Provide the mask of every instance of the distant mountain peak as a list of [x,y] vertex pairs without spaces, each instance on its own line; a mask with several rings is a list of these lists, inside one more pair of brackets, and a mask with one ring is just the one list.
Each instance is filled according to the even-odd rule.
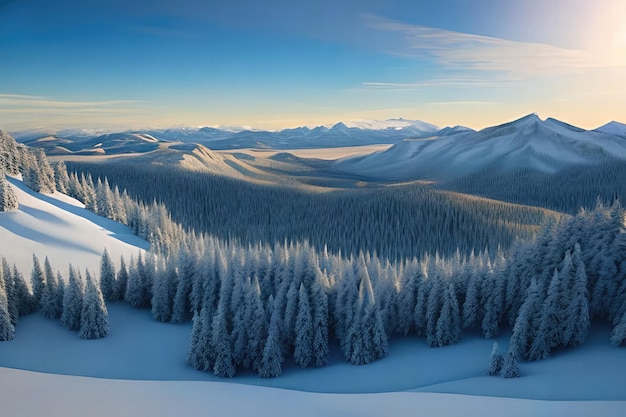
[[622,136],[626,136],[626,124],[616,121],[612,121],[604,125],[595,129],[595,131],[607,134]]

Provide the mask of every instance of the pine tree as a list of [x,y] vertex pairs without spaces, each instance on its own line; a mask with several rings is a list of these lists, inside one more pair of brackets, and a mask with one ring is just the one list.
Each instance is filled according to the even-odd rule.
[[585,341],[589,333],[590,327],[590,318],[587,285],[587,276],[585,266],[582,257],[580,245],[576,243],[574,252],[571,259],[573,271],[573,283],[567,297],[569,302],[564,313],[563,330],[563,346],[579,346]]
[[9,311],[9,305],[6,290],[6,284],[3,270],[0,273],[0,341],[8,341],[13,339],[15,330],[14,325],[12,322],[11,315]]
[[489,376],[496,376],[500,374],[502,370],[504,361],[504,357],[498,350],[498,343],[494,342],[492,346],[492,350],[489,359],[489,365],[487,371]]
[[504,378],[515,378],[520,376],[520,372],[516,355],[509,350],[508,354],[504,358],[501,374]]
[[80,329],[81,325],[81,316],[83,307],[84,289],[83,283],[79,276],[78,278],[74,269],[70,264],[69,271],[69,279],[68,284],[65,288],[65,292],[63,298],[63,308],[61,316],[61,323],[70,330],[76,331]]
[[523,303],[520,308],[518,316],[513,329],[513,333],[511,337],[510,345],[510,349],[516,357],[528,358],[530,346],[534,337],[533,322],[537,319],[537,315],[540,314],[541,304],[542,303],[537,282],[533,279],[527,293]]
[[162,322],[169,322],[172,318],[173,303],[178,279],[176,268],[174,262],[169,262],[166,267],[157,273],[154,279],[152,294],[153,294],[151,303],[152,307],[152,314],[155,319]]
[[227,328],[227,307],[221,302],[214,320],[213,325],[212,345],[215,347],[215,360],[213,368],[213,373],[218,376],[231,378],[235,375],[236,371],[233,355],[233,350],[231,340],[231,336]]
[[115,272],[113,264],[108,251],[105,247],[103,254],[101,258],[100,267],[100,289],[104,298],[105,302],[110,302],[116,300],[116,291]]
[[5,177],[4,171],[0,168],[0,212],[4,212],[17,210],[19,205],[17,197],[13,189]]
[[200,311],[195,313],[192,319],[192,330],[190,338],[190,348],[187,356],[187,360],[196,370],[209,370],[208,361],[210,354],[210,347],[207,342],[206,337],[206,324],[207,320],[211,320],[207,313],[207,309],[203,308]]
[[617,323],[613,329],[611,334],[610,341],[613,346],[621,346],[625,344],[626,340],[626,311]]
[[31,277],[31,283],[33,294],[32,293],[33,312],[39,309],[41,305],[41,300],[43,293],[45,285],[45,279],[43,271],[40,263],[36,255],[33,254],[33,267]]
[[172,323],[182,323],[190,320],[192,316],[191,299],[191,293],[196,272],[196,268],[195,257],[186,249],[182,249],[179,256],[178,263],[178,283],[173,305],[172,318]]
[[9,265],[6,259],[2,256],[1,263],[2,273],[4,280],[6,292],[7,300],[7,308],[11,319],[11,323],[15,326],[19,320],[19,300],[16,291],[13,276]]
[[81,323],[79,332],[79,336],[84,339],[95,339],[104,337],[108,334],[109,330],[108,312],[101,292],[99,288],[93,281],[89,272],[90,271],[86,271],[86,288],[81,313]]
[[483,316],[482,307],[480,303],[480,298],[483,276],[484,275],[474,272],[468,276],[469,281],[467,284],[467,290],[465,299],[462,310],[463,320],[463,327],[468,328],[477,326]]
[[248,343],[243,362],[243,367],[258,369],[259,362],[262,354],[265,339],[267,339],[268,325],[261,298],[260,285],[256,276],[254,274],[246,293],[246,297],[244,319],[247,324],[246,331]]
[[20,317],[31,313],[35,311],[35,303],[26,283],[22,275],[18,270],[15,264],[13,266],[13,283],[14,297]]
[[414,327],[414,313],[418,295],[418,289],[423,278],[421,272],[421,268],[415,257],[412,261],[406,264],[402,274],[401,288],[398,297],[398,319],[396,325],[398,332],[406,335],[415,330]]
[[559,309],[559,288],[560,278],[558,270],[555,269],[552,280],[550,282],[547,295],[543,303],[540,315],[539,324],[537,332],[533,338],[529,354],[529,359],[532,360],[544,359],[549,357],[551,350],[561,344],[560,320],[561,316]]
[[54,175],[56,186],[57,191],[62,192],[60,193],[68,194],[70,186],[70,181],[65,163],[62,161],[58,161],[53,164]]
[[144,261],[141,253],[140,253],[136,262],[136,264],[131,257],[131,263],[129,269],[125,299],[131,307],[141,309],[150,308],[152,279],[149,275],[148,269]]
[[267,378],[277,377],[281,374],[282,370],[283,355],[280,343],[280,319],[278,309],[273,309],[268,335],[263,350],[262,355],[259,361],[258,374],[260,377]]
[[436,325],[434,338],[430,341],[430,346],[435,346],[439,347],[459,342],[461,333],[460,320],[458,302],[454,287],[454,282],[451,281],[447,286],[443,295],[443,302]]
[[127,289],[128,277],[128,272],[125,261],[123,256],[121,256],[120,261],[120,267],[117,274],[115,291],[116,293],[116,300],[124,300]]
[[299,290],[298,313],[297,312],[295,331],[295,345],[294,358],[297,364],[304,368],[309,366],[312,362],[313,348],[312,344],[313,334],[313,325],[312,321],[311,308],[308,295],[303,283],[301,282]]
[[47,256],[46,256],[44,264],[45,276],[46,282],[42,292],[40,307],[42,312],[45,317],[55,319],[61,317],[61,311],[58,307],[58,284]]

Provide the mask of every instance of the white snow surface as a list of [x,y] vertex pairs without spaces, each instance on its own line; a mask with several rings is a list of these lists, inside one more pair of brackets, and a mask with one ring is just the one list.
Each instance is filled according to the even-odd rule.
[[303,416],[431,416],[512,416],[623,416],[626,411],[625,403],[608,401],[592,402],[550,402],[504,398],[493,398],[448,394],[403,392],[368,394],[347,394],[343,395],[289,391],[281,389],[211,382],[190,382],[109,380],[46,374],[0,368],[0,400],[3,417],[40,416],[60,417],[85,416],[176,416]]
[[413,127],[425,132],[434,132],[440,129],[437,126],[429,123],[417,120],[409,120],[401,118],[396,119],[376,120],[357,120],[344,123],[347,127],[371,130],[376,130],[397,129],[397,130],[408,127]]
[[59,271],[67,278],[70,263],[84,274],[86,267],[92,274],[99,275],[100,261],[103,251],[107,248],[115,265],[119,266],[120,258],[123,254],[127,264],[131,255],[137,256],[140,250],[149,249],[148,243],[134,235],[127,226],[99,216],[86,210],[83,204],[76,200],[58,192],[51,195],[37,193],[27,187],[18,179],[7,177],[16,193],[20,205],[16,212],[0,212],[0,256],[4,256],[12,266],[14,262],[28,283],[33,264],[32,255],[36,254],[43,266],[44,258],[48,256],[54,271]]
[[542,120],[534,113],[515,121],[498,126],[487,128],[478,132],[466,131],[425,139],[407,139],[393,146],[386,151],[373,153],[364,157],[347,158],[336,161],[334,167],[337,171],[385,180],[401,180],[419,178],[446,180],[473,173],[489,167],[504,169],[530,168],[550,173],[571,165],[593,163],[612,158],[626,159],[626,138],[594,131],[586,131],[553,119]]

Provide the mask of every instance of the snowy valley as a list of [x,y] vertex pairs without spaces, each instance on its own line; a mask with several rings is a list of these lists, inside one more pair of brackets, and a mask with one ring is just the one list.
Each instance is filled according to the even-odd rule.
[[[311,146],[314,129],[288,132],[231,132],[235,136],[201,141],[191,132],[137,132],[124,135],[122,146],[110,151],[120,137],[65,138],[65,155],[51,137],[14,140],[4,131],[1,136],[2,174],[0,225],[0,256],[7,259],[0,275],[0,314],[13,339],[0,343],[0,399],[8,415],[81,415],[95,406],[99,415],[170,415],[182,405],[186,415],[416,415],[577,415],[620,416],[626,413],[625,370],[626,312],[626,237],[623,208],[614,199],[625,199],[623,178],[608,180],[605,195],[595,188],[605,173],[618,171],[626,157],[626,140],[616,122],[591,132],[531,114],[513,122],[475,132],[464,128],[442,129],[413,121],[362,122],[317,130],[324,137]],[[458,189],[471,185],[483,189],[485,177],[513,181],[521,170],[553,180],[575,168],[589,176],[583,192],[571,194],[573,210],[559,209],[552,204],[530,204],[531,196],[512,202]],[[88,274],[96,284],[82,302],[104,305],[108,330],[106,337],[84,340],[64,327],[61,311],[48,314],[41,296],[52,288],[60,306],[69,287],[70,264],[89,286]],[[321,153],[331,142],[339,147],[388,143],[389,149],[336,159],[296,156],[298,149],[310,147]],[[10,315],[19,273],[29,285],[33,312]],[[46,280],[37,291],[33,253],[44,267]],[[45,404],[27,400],[33,392],[56,400]],[[105,150],[89,156],[86,146]],[[37,146],[51,153],[52,165]]]

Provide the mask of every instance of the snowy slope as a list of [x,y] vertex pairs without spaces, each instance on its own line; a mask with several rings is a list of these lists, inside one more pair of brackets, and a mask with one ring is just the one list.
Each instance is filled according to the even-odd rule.
[[120,256],[124,255],[127,263],[132,253],[137,256],[139,249],[148,249],[148,243],[132,234],[129,228],[119,223],[101,217],[86,210],[80,202],[60,193],[45,195],[34,192],[17,179],[8,178],[18,197],[19,208],[16,212],[0,213],[0,255],[5,257],[12,264],[14,261],[28,282],[32,265],[32,254],[36,254],[42,263],[45,256],[49,257],[52,267],[66,276],[70,262],[84,272],[85,267],[94,272],[99,271],[100,258],[105,247],[109,250],[116,265],[119,265]]
[[626,124],[614,121],[612,121],[600,127],[595,129],[595,131],[612,135],[622,136],[626,137]]
[[498,126],[487,128],[478,132],[462,130],[438,137],[426,139],[407,139],[393,146],[385,152],[378,152],[364,157],[352,158],[337,161],[333,166],[337,171],[385,180],[400,180],[418,178],[446,180],[476,172],[489,167],[504,170],[520,168],[530,168],[550,173],[574,164],[586,164],[601,161],[610,158],[619,158],[626,159],[626,139],[593,131],[586,131],[553,119],[542,120],[534,113],[515,121]]
[[342,395],[288,391],[280,389],[211,382],[171,382],[107,380],[46,374],[0,368],[0,401],[3,417],[40,416],[60,417],[85,416],[184,416],[188,417],[199,416],[303,416],[431,416],[512,416],[623,416],[626,412],[626,403],[605,401],[595,402],[551,402],[503,398],[490,398],[449,394],[399,392],[391,393]]

